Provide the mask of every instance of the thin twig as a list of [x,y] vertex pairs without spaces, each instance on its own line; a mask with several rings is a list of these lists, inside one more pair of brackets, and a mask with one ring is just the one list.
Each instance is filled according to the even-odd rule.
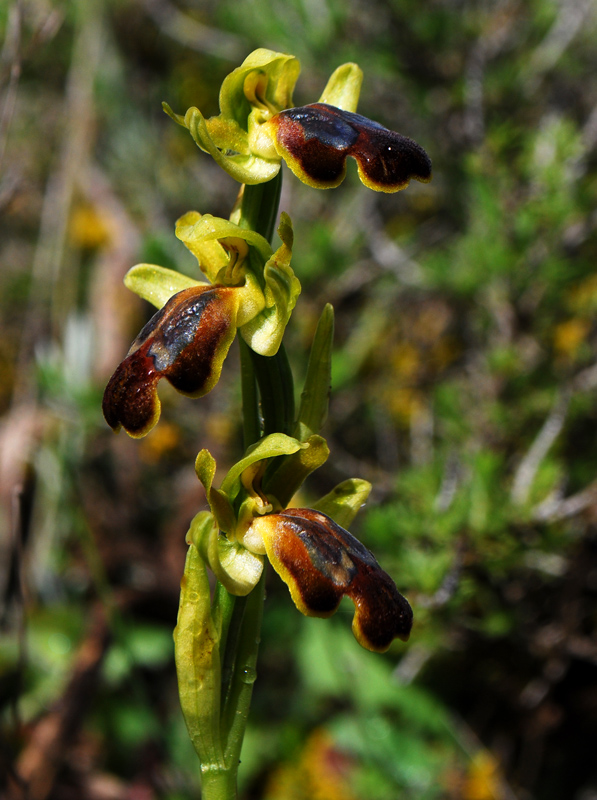
[[537,88],[546,73],[554,67],[577,35],[582,29],[589,15],[595,8],[594,0],[566,0],[561,3],[559,12],[554,23],[547,34],[531,55],[525,62],[524,68],[525,74],[525,88],[528,94],[532,94]]
[[[551,411],[526,455],[521,462],[514,476],[511,493],[511,500],[518,505],[522,505],[527,501],[531,487],[540,466],[547,453],[563,429],[570,401],[575,394],[592,390],[597,387],[597,363],[579,372],[557,397]],[[561,509],[567,501],[555,501],[551,498],[538,507],[535,513],[537,519],[553,519],[554,510],[556,506]],[[562,515],[569,516],[579,511],[566,512]],[[567,508],[572,509],[576,507],[573,501]],[[582,499],[579,509],[585,507]]]
[[15,108],[18,84],[21,72],[21,8],[19,0],[9,9],[6,36],[0,60],[9,66],[9,81],[0,113],[0,175],[2,172],[2,167],[9,131]]
[[511,492],[511,499],[517,505],[522,505],[527,501],[530,490],[540,465],[563,428],[570,400],[570,392],[565,392],[556,399],[551,411],[526,455],[521,462],[515,474]]
[[469,141],[473,144],[479,144],[483,141],[485,130],[484,107],[484,86],[485,68],[488,61],[496,56],[507,44],[516,18],[512,11],[513,4],[508,1],[496,4],[490,22],[486,29],[477,40],[468,59],[465,72],[465,104],[464,131]]
[[424,271],[420,264],[407,253],[405,249],[400,246],[387,235],[376,204],[376,197],[367,202],[360,216],[362,230],[367,237],[367,242],[372,255],[375,260],[384,270],[393,274],[404,285],[418,287],[424,285],[426,281]]
[[575,516],[589,508],[597,503],[597,482],[593,482],[583,490],[567,498],[554,498],[550,496],[547,500],[543,501],[533,512],[533,518],[538,521],[545,522],[551,522],[560,521]]

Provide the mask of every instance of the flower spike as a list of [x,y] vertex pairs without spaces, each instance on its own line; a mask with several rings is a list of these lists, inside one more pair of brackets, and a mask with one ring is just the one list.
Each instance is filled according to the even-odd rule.
[[293,508],[277,513],[255,518],[252,524],[253,533],[262,537],[269,560],[282,579],[287,583],[293,600],[300,611],[307,616],[329,617],[336,611],[343,596],[348,595],[356,606],[352,629],[357,640],[365,648],[375,652],[385,652],[394,638],[408,639],[412,625],[412,611],[407,601],[398,591],[393,581],[381,568],[371,553],[356,539],[323,513],[309,509]]
[[360,179],[368,188],[385,192],[397,192],[406,187],[412,178],[427,183],[431,178],[431,161],[422,147],[412,140],[362,116],[324,103],[317,103],[308,106],[290,109],[279,113],[269,121],[268,126],[274,129],[275,145],[277,151],[300,180],[316,188],[334,188],[343,181],[346,173],[346,158],[350,156],[356,160]]

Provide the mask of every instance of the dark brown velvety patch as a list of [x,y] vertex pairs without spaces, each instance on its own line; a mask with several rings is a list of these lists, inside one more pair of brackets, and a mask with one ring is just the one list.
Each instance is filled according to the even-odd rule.
[[411,179],[427,182],[431,179],[431,162],[425,150],[413,140],[390,130],[360,115],[325,104],[319,103],[285,110],[273,117],[271,123],[275,126],[278,148],[299,177],[315,185],[331,187],[336,186],[343,180],[346,168],[346,158],[350,156],[357,160],[362,181],[372,188],[383,191],[397,191],[405,187]]
[[157,395],[157,383],[164,376],[178,391],[197,398],[210,390],[219,376],[222,363],[235,333],[235,307],[234,289],[220,286],[188,288],[176,294],[150,320],[133,343],[127,356],[115,371],[106,388],[103,401],[103,411],[107,422],[115,431],[123,427],[131,436],[142,436],[152,428],[159,416],[159,401]]
[[385,651],[396,636],[406,641],[410,633],[413,617],[411,608],[406,599],[400,594],[391,578],[383,571],[370,551],[349,533],[324,514],[310,509],[297,509],[293,508],[270,516],[268,521],[275,525],[276,531],[273,543],[275,556],[294,583],[308,612],[315,616],[328,616],[335,611],[343,595],[349,596],[355,604],[355,634],[361,643],[374,651]]

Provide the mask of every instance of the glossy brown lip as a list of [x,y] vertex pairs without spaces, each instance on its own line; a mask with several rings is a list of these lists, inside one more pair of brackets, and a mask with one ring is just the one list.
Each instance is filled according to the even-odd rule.
[[157,394],[157,383],[164,377],[181,393],[197,398],[207,393],[218,380],[222,364],[236,332],[236,300],[233,288],[218,286],[201,286],[186,289],[174,295],[150,320],[133,343],[127,356],[115,371],[104,392],[103,411],[106,421],[116,432],[122,427],[133,437],[142,437],[156,424],[160,413],[160,403]]
[[301,180],[320,188],[332,188],[339,185],[346,175],[346,157],[353,157],[357,162],[360,178],[368,187],[379,191],[396,192],[406,187],[411,179],[427,183],[431,178],[431,161],[424,149],[413,140],[390,130],[360,115],[321,103],[284,110],[273,117],[270,122],[276,129],[276,146],[279,153]]
[[254,522],[261,530],[269,559],[276,570],[289,587],[298,609],[309,616],[328,617],[334,613],[344,595],[350,597],[356,606],[352,630],[360,644],[372,651],[381,652],[387,650],[394,638],[408,639],[412,627],[413,615],[409,603],[398,591],[393,581],[381,568],[371,552],[354,537],[323,513],[305,508],[294,508],[260,518]]

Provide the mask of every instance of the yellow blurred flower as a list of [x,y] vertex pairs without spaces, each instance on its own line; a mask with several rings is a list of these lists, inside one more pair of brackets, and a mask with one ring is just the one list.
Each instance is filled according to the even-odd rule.
[[144,439],[141,445],[141,453],[144,460],[149,463],[156,463],[166,454],[173,450],[178,444],[180,440],[180,428],[170,423],[164,422],[154,430],[153,435]]
[[391,364],[393,369],[401,378],[408,379],[414,377],[420,365],[421,360],[419,350],[410,343],[403,341],[396,346],[391,354]]
[[433,345],[430,351],[430,360],[434,368],[441,371],[458,358],[461,352],[461,347],[454,337],[447,335],[438,339]]
[[350,763],[347,758],[335,749],[333,741],[327,732],[317,728],[310,736],[297,761],[281,765],[270,778],[263,800],[355,800],[349,785],[349,775]]
[[489,751],[481,751],[474,756],[470,763],[464,783],[462,793],[463,800],[500,800],[502,793],[500,787],[498,764]]
[[100,214],[94,206],[86,204],[81,204],[73,209],[69,223],[69,237],[72,245],[83,248],[90,249],[99,248],[106,245],[110,239],[109,225],[104,216]]
[[568,294],[569,307],[576,313],[585,313],[597,310],[597,274],[593,274],[572,288]]
[[412,418],[421,413],[425,406],[424,395],[419,391],[410,387],[403,387],[399,388],[389,387],[384,393],[383,400],[391,415],[401,423],[407,425],[411,422]]
[[414,337],[423,344],[431,344],[437,340],[446,330],[452,319],[452,313],[448,305],[440,300],[425,303],[417,316],[413,321],[411,327],[411,332]]
[[589,321],[581,318],[575,317],[556,326],[554,330],[553,340],[556,353],[567,358],[574,358],[578,349],[586,338],[590,330],[591,326]]

